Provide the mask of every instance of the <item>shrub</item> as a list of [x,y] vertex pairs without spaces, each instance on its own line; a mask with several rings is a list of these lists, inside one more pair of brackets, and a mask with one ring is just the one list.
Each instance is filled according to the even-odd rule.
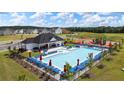
[[112,57],[110,55],[106,57],[105,60],[108,61],[112,60]]
[[105,67],[103,64],[99,64],[98,66],[97,64],[97,68],[102,69]]
[[18,75],[18,80],[21,81],[25,81],[26,79],[26,75],[24,74],[19,76]]

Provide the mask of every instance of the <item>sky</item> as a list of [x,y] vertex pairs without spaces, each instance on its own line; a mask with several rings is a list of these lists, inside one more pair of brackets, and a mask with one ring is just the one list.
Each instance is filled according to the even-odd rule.
[[49,27],[72,27],[70,26],[79,27],[89,27],[106,26],[115,26],[113,27],[120,26],[124,26],[124,12],[0,12],[0,26],[32,26]]

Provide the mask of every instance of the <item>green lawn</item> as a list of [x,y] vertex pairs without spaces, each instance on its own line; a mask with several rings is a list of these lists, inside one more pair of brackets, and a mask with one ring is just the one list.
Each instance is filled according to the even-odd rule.
[[0,80],[6,81],[9,80],[14,80],[14,81],[19,79],[17,78],[21,75],[25,74],[26,76],[26,80],[33,80],[31,81],[35,80],[38,80],[38,77],[27,70],[13,60],[9,58],[6,56],[4,55],[8,53],[9,52],[0,52]]
[[24,35],[19,34],[17,35],[10,35],[0,36],[0,41],[5,41],[3,42],[8,41],[19,40],[29,38],[36,36],[36,34],[22,34]]
[[124,39],[124,33],[117,34],[115,33],[113,34],[104,34],[107,38],[109,40],[115,41],[119,41],[120,39]]
[[99,33],[98,35],[98,33],[84,32],[79,32],[75,35],[70,35],[72,34],[68,35],[65,36],[67,36],[77,38],[96,38],[98,36],[106,36],[107,40],[116,41],[117,41],[123,38],[124,40],[124,34],[122,33]]
[[117,54],[112,56],[112,60],[110,61],[106,61],[106,59],[105,59],[100,62],[104,65],[106,66],[102,69],[96,68],[98,67],[93,67],[90,72],[91,73],[93,74],[93,77],[89,78],[90,79],[86,78],[79,78],[79,80],[98,80],[96,81],[101,80],[124,80],[124,71],[121,71],[121,68],[124,67],[124,49],[121,49],[120,52],[116,52],[116,53]]
[[[23,52],[22,55],[22,56],[27,57],[29,57],[29,53],[26,51],[27,52]],[[31,55],[33,56],[37,56],[41,54],[38,52],[32,52]]]

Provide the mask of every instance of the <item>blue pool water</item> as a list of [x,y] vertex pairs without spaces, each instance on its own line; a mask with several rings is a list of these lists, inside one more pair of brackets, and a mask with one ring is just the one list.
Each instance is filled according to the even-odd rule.
[[62,70],[63,70],[63,68],[67,61],[72,67],[73,67],[77,65],[77,59],[81,60],[80,61],[80,63],[86,60],[87,60],[88,54],[89,53],[93,53],[93,57],[97,55],[97,54],[101,52],[100,50],[96,50],[91,48],[87,48],[81,47],[83,48],[77,48],[66,53],[61,53],[54,56],[48,57],[49,58],[45,58],[42,60],[46,63],[49,63],[50,58],[52,61],[52,65],[57,67]]

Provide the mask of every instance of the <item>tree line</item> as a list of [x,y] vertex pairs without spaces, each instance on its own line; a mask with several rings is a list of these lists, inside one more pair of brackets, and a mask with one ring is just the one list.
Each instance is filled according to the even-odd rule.
[[37,29],[50,28],[59,28],[57,27],[46,27],[34,26],[0,26],[0,30],[2,30],[7,28],[10,29],[8,28],[15,29],[23,29],[21,28],[26,29]]
[[124,33],[124,26],[118,27],[112,27],[108,26],[108,27],[101,26],[99,27],[69,27],[65,28],[73,32],[88,32],[101,33]]

